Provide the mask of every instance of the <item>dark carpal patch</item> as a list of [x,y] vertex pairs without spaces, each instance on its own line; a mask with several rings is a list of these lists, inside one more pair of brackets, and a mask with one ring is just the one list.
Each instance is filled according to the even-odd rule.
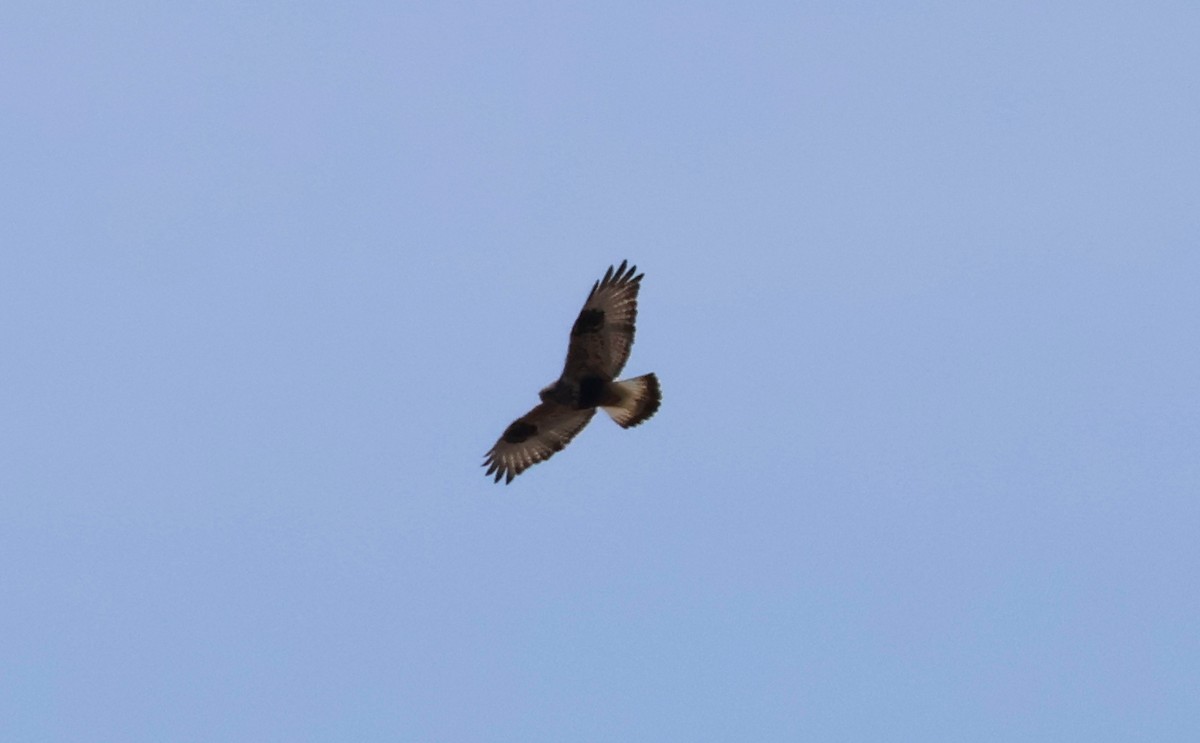
[[502,437],[505,442],[512,444],[520,443],[528,439],[537,433],[537,426],[521,420],[517,420],[506,429]]
[[603,327],[605,318],[605,311],[598,309],[586,309],[581,312],[574,325],[571,332],[572,336],[597,332]]

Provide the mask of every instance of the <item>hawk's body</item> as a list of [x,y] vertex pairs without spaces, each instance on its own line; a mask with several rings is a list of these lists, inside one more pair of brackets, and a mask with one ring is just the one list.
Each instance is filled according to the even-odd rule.
[[486,457],[487,474],[509,482],[518,474],[562,449],[590,420],[598,407],[603,409],[623,428],[633,427],[650,418],[660,406],[661,396],[657,376],[649,374],[621,381],[615,380],[628,358],[634,337],[638,293],[642,276],[624,261],[618,268],[610,267],[601,281],[596,282],[572,328],[566,361],[561,377],[539,393],[542,402],[508,427]]

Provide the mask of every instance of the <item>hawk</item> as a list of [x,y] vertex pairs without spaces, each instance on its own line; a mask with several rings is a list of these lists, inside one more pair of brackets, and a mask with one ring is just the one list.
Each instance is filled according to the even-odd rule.
[[602,279],[596,282],[571,330],[567,358],[560,378],[539,392],[541,403],[507,427],[502,435],[485,457],[486,475],[509,483],[528,467],[545,460],[565,447],[584,427],[600,407],[623,429],[636,426],[653,416],[660,406],[661,394],[658,378],[652,373],[619,381],[615,380],[628,358],[634,340],[638,293],[644,273],[635,275],[636,267],[623,262],[617,267],[610,266]]

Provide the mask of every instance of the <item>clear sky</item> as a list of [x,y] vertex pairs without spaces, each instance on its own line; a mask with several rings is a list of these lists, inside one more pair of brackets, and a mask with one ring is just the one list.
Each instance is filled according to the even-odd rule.
[[[1200,741],[1200,7],[1193,3],[348,3],[13,3],[0,11],[0,738],[13,741],[1052,741]],[[500,487],[478,466],[497,436],[561,370],[569,328],[593,281],[625,257],[646,273],[629,374],[659,373],[665,402],[654,420],[626,432],[600,416],[564,452]]]

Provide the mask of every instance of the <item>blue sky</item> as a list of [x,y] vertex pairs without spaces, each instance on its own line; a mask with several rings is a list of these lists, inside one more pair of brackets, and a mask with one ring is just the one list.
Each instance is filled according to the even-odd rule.
[[[555,4],[10,3],[0,10],[0,345],[0,738],[38,741],[1197,740],[1200,678],[1200,250],[1200,10],[1190,3],[1112,4],[633,3]],[[569,327],[594,279],[625,257],[645,272],[637,339],[627,373],[658,372],[665,402],[653,421],[627,432],[598,417],[569,448],[504,488],[483,477],[482,454],[561,369]]]

